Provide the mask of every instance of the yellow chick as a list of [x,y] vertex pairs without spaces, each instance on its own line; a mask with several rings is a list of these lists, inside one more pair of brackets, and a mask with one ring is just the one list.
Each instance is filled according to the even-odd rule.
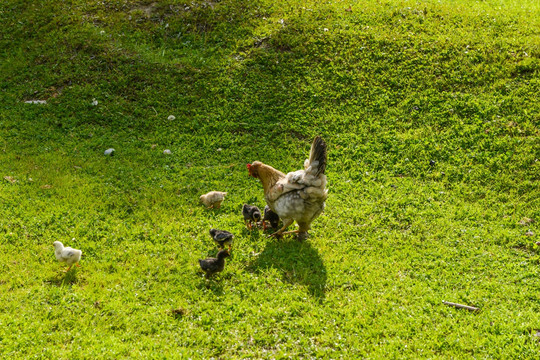
[[225,192],[216,191],[212,191],[208,193],[200,196],[200,202],[201,202],[208,208],[217,208],[219,209],[224,198],[227,193]]

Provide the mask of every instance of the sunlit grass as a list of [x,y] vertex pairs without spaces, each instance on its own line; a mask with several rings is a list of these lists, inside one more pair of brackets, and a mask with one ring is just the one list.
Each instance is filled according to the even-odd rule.
[[[540,325],[538,227],[540,217],[539,86],[540,9],[536,1],[428,1],[298,2],[294,1],[142,2],[117,1],[29,2],[10,0],[0,9],[0,231],[0,358],[43,358],[537,358]],[[289,237],[279,241],[245,229],[240,209],[245,202],[265,207],[262,186],[247,175],[245,164],[258,159],[285,172],[301,169],[314,135],[322,135],[329,146],[328,177],[330,194],[324,214],[313,223],[310,239],[301,244]],[[215,226],[235,233],[233,252],[223,272],[206,281],[196,260],[218,252],[207,231]],[[55,239],[83,251],[81,267],[64,274],[51,246]],[[200,195],[212,190],[229,192],[220,210],[207,210],[197,202]],[[443,300],[477,306],[481,311],[473,313],[442,305]],[[47,100],[45,105],[27,104],[26,100]],[[107,148],[115,148],[115,156],[104,156]]]

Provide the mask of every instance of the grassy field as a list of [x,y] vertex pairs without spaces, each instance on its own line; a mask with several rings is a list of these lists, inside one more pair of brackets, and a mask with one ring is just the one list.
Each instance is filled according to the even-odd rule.
[[[540,347],[540,231],[540,4],[535,0],[443,0],[287,1],[283,0],[153,1],[104,0],[40,1],[3,0],[0,17],[0,359],[240,358],[499,359],[538,359]],[[241,212],[243,202],[264,206],[262,186],[247,174],[245,163],[260,160],[285,172],[300,169],[315,135],[322,135],[328,144],[329,197],[324,214],[313,223],[310,239],[301,244],[290,237],[279,241],[244,227]],[[214,226],[236,234],[233,252],[223,273],[208,282],[199,271],[197,260],[218,252],[207,231]],[[82,266],[65,274],[55,258],[52,243],[57,240],[83,251]],[[220,210],[207,210],[198,203],[198,196],[212,190],[229,192]],[[481,311],[471,312],[442,305],[443,300],[477,306]],[[103,155],[108,147],[116,150],[114,157]],[[44,99],[46,104],[24,103]]]

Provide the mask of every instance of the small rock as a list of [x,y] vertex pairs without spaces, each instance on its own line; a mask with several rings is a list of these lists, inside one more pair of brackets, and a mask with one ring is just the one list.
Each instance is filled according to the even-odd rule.
[[534,232],[530,230],[529,230],[524,234],[527,236],[534,236]]
[[157,146],[157,144],[152,144],[151,147],[151,149],[155,149]]
[[218,148],[217,151],[220,152],[222,151],[222,148]]
[[171,150],[167,149],[166,148],[163,152],[163,154],[169,155],[172,154]]
[[436,161],[432,160],[430,160],[429,164],[431,164],[429,165],[433,167],[434,165],[435,167]]
[[177,118],[173,115],[169,115],[168,118],[169,121],[172,121],[176,119]]
[[25,103],[32,104],[45,104],[48,102],[45,100],[28,100],[26,101],[25,102]]
[[536,245],[539,246],[540,246],[540,241],[536,242]]
[[92,103],[93,106],[97,106],[98,104],[98,102],[94,97]]
[[115,149],[114,148],[110,148],[110,149],[105,150],[104,155],[110,156],[114,155],[115,151]]

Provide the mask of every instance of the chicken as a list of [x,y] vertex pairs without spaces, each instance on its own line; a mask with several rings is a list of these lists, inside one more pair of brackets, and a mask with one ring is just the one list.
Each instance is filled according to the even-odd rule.
[[224,199],[225,195],[227,195],[227,192],[213,191],[212,191],[208,193],[200,196],[200,202],[201,202],[208,208],[220,208],[221,204]]
[[253,223],[254,221],[257,226],[257,222],[261,220],[262,216],[261,215],[260,209],[256,206],[252,206],[247,204],[244,204],[242,209],[242,213],[244,218],[244,221],[248,229],[251,230],[252,228],[252,221]]
[[[310,152],[310,157],[304,161],[304,169],[285,174],[259,161],[247,164],[249,175],[259,179],[263,186],[265,198],[268,205],[283,221],[283,227],[272,235],[277,237],[289,233],[297,233],[300,241],[306,239],[312,223],[323,211],[328,194],[326,187],[326,177],[325,172],[327,161],[327,146],[323,139],[317,135],[313,141]],[[283,231],[295,221],[298,223],[299,229],[294,231],[286,232]]]
[[52,244],[55,248],[55,253],[56,259],[60,262],[66,262],[69,267],[65,271],[65,272],[69,271],[74,264],[79,267],[81,266],[77,263],[80,261],[82,254],[81,250],[74,249],[70,247],[65,247],[60,241],[56,241]]
[[210,234],[220,249],[223,249],[225,245],[228,245],[229,249],[230,252],[231,250],[234,235],[228,231],[215,229],[211,229]]
[[215,273],[223,271],[225,264],[225,258],[230,256],[227,250],[220,250],[217,255],[217,258],[199,259],[199,264],[202,270],[206,273],[206,277],[209,278]]
[[279,217],[276,213],[272,211],[268,205],[266,205],[264,209],[263,226],[263,231],[265,231],[267,226],[265,221],[268,221],[270,225],[273,229],[277,229],[277,228],[279,224]]

